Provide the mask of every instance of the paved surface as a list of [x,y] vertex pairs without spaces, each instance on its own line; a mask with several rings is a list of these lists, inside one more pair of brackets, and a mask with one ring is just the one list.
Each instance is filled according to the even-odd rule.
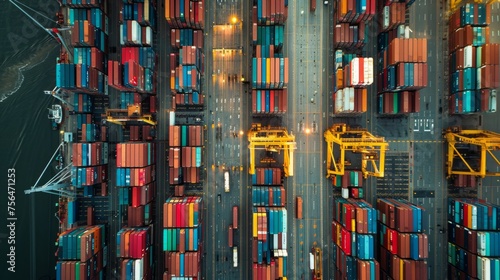
[[[329,39],[328,32],[328,7],[318,5],[315,13],[309,13],[309,1],[290,1],[288,9],[289,16],[286,23],[285,36],[285,53],[289,58],[289,113],[284,120],[285,126],[295,134],[297,146],[294,157],[294,176],[287,179],[288,200],[289,246],[289,263],[288,267],[289,279],[310,278],[309,253],[314,245],[318,246],[322,249],[327,257],[330,237],[331,212],[328,204],[331,199],[328,195],[329,188],[323,187],[328,184],[325,178],[324,162],[325,154],[323,132],[327,127],[327,102],[328,94],[327,63]],[[294,198],[301,195],[303,199],[303,220],[296,220],[293,214],[295,210]],[[329,258],[324,257],[324,279],[328,279],[330,270],[325,268]]]
[[[285,180],[288,205],[288,279],[310,278],[308,254],[313,245],[321,246],[324,256],[324,279],[330,279],[333,265],[330,247],[332,191],[330,182],[324,178],[325,147],[322,132],[334,123],[344,123],[365,127],[375,135],[384,137],[390,143],[386,171],[391,173],[384,180],[368,179],[365,184],[366,200],[374,204],[378,186],[386,185],[386,189],[425,207],[427,216],[423,226],[430,237],[429,279],[445,279],[446,259],[434,257],[446,254],[446,205],[447,194],[443,166],[445,150],[441,134],[442,129],[452,125],[476,127],[481,123],[483,129],[500,130],[496,121],[500,113],[484,115],[482,119],[478,116],[450,117],[447,113],[447,86],[443,69],[447,69],[446,48],[442,46],[447,27],[442,20],[446,15],[446,8],[436,1],[418,1],[410,8],[408,24],[412,30],[411,37],[424,37],[428,39],[429,82],[427,88],[421,91],[421,112],[409,116],[389,117],[376,115],[376,85],[369,88],[368,113],[355,117],[330,117],[331,105],[330,79],[332,67],[332,54],[331,43],[333,23],[327,12],[332,6],[319,5],[314,15],[309,12],[308,1],[289,1],[289,17],[285,26],[285,54],[290,60],[289,95],[289,115],[267,121],[249,116],[249,86],[240,82],[241,77],[250,78],[249,66],[250,52],[250,13],[251,1],[233,0],[218,0],[207,3],[205,37],[205,68],[204,91],[207,106],[204,118],[207,126],[206,158],[207,180],[204,194],[206,209],[204,274],[206,279],[250,279],[251,249],[249,245],[251,220],[249,179],[247,166],[248,162],[247,137],[238,135],[240,130],[246,132],[252,122],[282,124],[296,135],[297,148],[295,155],[294,176]],[[239,249],[239,268],[232,268],[232,251],[227,245],[227,229],[231,221],[231,209],[233,205],[240,205],[240,228],[235,233],[235,243]],[[484,179],[477,195],[499,204],[500,197],[498,179]],[[375,57],[376,27],[368,27],[368,40],[363,55]],[[299,195],[304,199],[304,219],[299,221],[294,218],[294,198]],[[231,176],[231,192],[225,193],[223,187],[223,172],[229,168]],[[160,143],[167,138],[163,127],[158,128]],[[242,20],[233,25],[227,25],[233,15]],[[161,99],[160,108],[168,108],[168,101]],[[160,54],[160,66],[163,70],[166,62]],[[492,41],[500,41],[500,34],[494,34]],[[166,113],[159,111],[159,119],[167,118]],[[389,195],[384,190],[379,188],[379,195]],[[238,75],[235,82],[227,75]],[[495,17],[492,24],[500,25]],[[165,87],[160,78],[160,89]],[[162,70],[159,75],[168,75]],[[160,47],[162,53],[168,49]]]
[[[248,260],[251,255],[251,249],[249,245],[251,225],[249,217],[251,198],[250,190],[247,186],[249,181],[247,165],[248,155],[246,132],[249,126],[248,116],[250,95],[241,79],[242,77],[249,77],[248,66],[248,59],[251,54],[251,48],[249,44],[249,29],[250,15],[243,11],[249,11],[250,4],[239,0],[229,1],[219,1],[207,1],[207,16],[205,32],[205,91],[207,107],[206,113],[207,135],[206,157],[207,161],[207,182],[206,191],[204,196],[207,208],[205,238],[205,247],[206,255],[204,265],[206,279],[248,279],[251,266]],[[228,228],[232,221],[232,208],[235,205],[239,206],[239,229],[234,231],[234,245],[238,247],[239,262],[237,268],[233,268],[233,256],[232,249],[228,245]],[[224,192],[224,170],[228,170],[230,174],[230,192]],[[236,23],[230,25],[234,16]]]

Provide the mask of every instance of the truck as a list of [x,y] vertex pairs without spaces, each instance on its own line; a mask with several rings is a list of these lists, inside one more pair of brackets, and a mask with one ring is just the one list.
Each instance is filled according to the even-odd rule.
[[316,9],[316,0],[310,0],[310,12],[314,13]]
[[232,225],[234,229],[238,229],[238,206],[233,206],[232,212],[233,218],[233,225]]
[[238,267],[238,251],[236,246],[234,247],[233,248],[233,267]]
[[234,238],[233,227],[232,225],[229,225],[228,230],[228,245],[229,247],[233,247],[234,243],[233,242]]
[[298,196],[296,198],[296,219],[303,219],[303,213],[302,215],[303,207],[303,202],[302,197]]
[[229,171],[227,170],[225,171],[224,172],[224,188],[225,192],[230,192],[230,180]]
[[[313,247],[312,250],[312,254],[311,253],[310,256],[310,261],[312,264],[310,263],[310,267],[313,268],[313,280],[322,280],[322,252],[320,248],[318,247]],[[311,256],[311,254],[312,255],[312,259]]]

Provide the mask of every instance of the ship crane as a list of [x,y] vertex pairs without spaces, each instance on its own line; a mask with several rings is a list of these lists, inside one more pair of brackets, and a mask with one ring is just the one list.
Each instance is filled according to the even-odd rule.
[[[327,155],[326,159],[327,169],[327,177],[338,175],[343,175],[345,171],[345,166],[349,164],[346,161],[346,152],[358,153],[361,154],[361,171],[365,179],[369,176],[378,177],[384,177],[385,155],[388,145],[383,137],[375,137],[364,129],[350,128],[345,124],[335,124],[324,132],[324,137],[327,144]],[[336,159],[335,153],[336,145],[340,151],[340,157]]]
[[263,149],[270,152],[279,152],[283,151],[284,157],[284,174],[286,177],[293,176],[293,151],[296,147],[295,136],[287,132],[286,128],[278,127],[262,127],[261,124],[252,124],[252,126],[248,133],[250,156],[249,174],[255,174],[255,150],[259,149]]
[[134,104],[130,105],[129,104],[127,109],[106,109],[106,121],[112,123],[124,126],[126,122],[143,122],[153,126],[155,126],[156,122],[151,114],[142,114],[141,108],[140,104]]
[[68,26],[64,27],[50,28],[45,27],[20,6],[24,6],[27,10],[28,9],[46,19],[57,24],[60,22],[55,21],[23,3],[16,0],[8,0],[16,7],[22,12],[37,25],[41,28],[57,41],[64,49],[67,55],[72,56],[72,52],[69,47],[66,43],[61,31],[70,31],[72,27]]
[[65,146],[63,141],[58,147],[52,156],[42,172],[40,176],[35,183],[30,189],[24,190],[25,194],[30,194],[38,192],[42,192],[68,198],[73,198],[77,195],[74,190],[69,189],[70,185],[71,172],[72,162],[64,167],[61,159],[61,167],[58,173],[44,184],[39,186],[38,184],[48,168],[56,157],[56,156],[60,155]]
[[[457,127],[450,127],[443,132],[448,146],[446,163],[447,177],[460,174],[467,175],[478,176],[482,178],[486,176],[500,176],[500,172],[493,172],[487,170],[499,170],[500,164],[499,155],[500,157],[500,134],[498,133],[485,130],[462,130]],[[491,158],[494,165],[496,162],[496,168],[487,168],[487,162],[488,154]]]
[[68,102],[63,98],[67,97],[67,95],[64,91],[64,90],[56,86],[53,90],[45,90],[44,93],[48,95],[52,96],[60,101],[67,106],[71,108],[75,107],[70,103]]

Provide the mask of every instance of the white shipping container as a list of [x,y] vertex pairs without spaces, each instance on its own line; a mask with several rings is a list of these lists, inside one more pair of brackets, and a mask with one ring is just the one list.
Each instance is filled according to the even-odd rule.
[[349,101],[347,111],[352,112],[354,112],[354,94],[355,89],[353,88],[349,88],[348,93],[348,99]]
[[387,29],[389,27],[390,21],[390,7],[388,6],[384,6],[383,15],[384,15],[383,28],[383,29]]
[[149,26],[148,25],[145,29],[146,35],[145,42],[142,42],[143,44],[151,46],[152,45],[153,31],[151,27]]
[[343,101],[342,110],[343,112],[347,112],[348,111],[350,106],[349,105],[350,100],[349,99],[349,92],[351,88],[345,88],[343,91]]
[[272,248],[274,249],[278,249],[279,248],[278,245],[279,247],[278,242],[278,234],[274,234],[272,235],[273,239],[273,244]]
[[365,58],[365,61],[367,61],[367,64],[366,64],[364,69],[365,73],[365,78],[364,80],[366,85],[371,85],[374,81],[374,67],[373,58],[369,57],[370,58]]
[[169,114],[169,124],[170,126],[174,126],[175,124],[175,111],[170,111]]
[[287,249],[287,236],[286,234],[282,234],[282,241],[281,248],[285,250]]
[[284,207],[282,211],[283,215],[283,233],[286,234],[287,230],[287,211]]
[[464,56],[463,67],[466,68],[471,68],[473,64],[473,46],[471,45],[464,47]]
[[342,110],[343,106],[343,90],[338,90],[335,95],[335,105],[334,110],[335,108],[335,113],[340,113],[344,110]]
[[477,229],[477,206],[472,206],[472,229]]
[[310,270],[314,270],[314,255],[311,253],[309,253],[310,259]]
[[228,171],[224,171],[224,186],[225,192],[229,192],[230,190],[230,180],[229,173]]
[[489,102],[489,112],[496,112],[497,110],[497,105],[496,90],[492,90],[490,91]]
[[233,248],[233,267],[238,267],[238,251],[236,246],[234,247]]
[[139,259],[134,261],[134,279],[137,280],[142,280],[143,272],[143,259]]
[[346,199],[350,198],[349,197],[349,192],[348,188],[342,188],[342,197]]
[[138,22],[136,21],[131,21],[131,33],[132,37],[127,39],[131,42],[135,44],[140,44],[142,36],[141,35],[141,28]]
[[360,76],[359,78],[360,72],[360,58],[354,58],[351,62],[351,67],[350,84],[353,85],[357,85],[359,84]]

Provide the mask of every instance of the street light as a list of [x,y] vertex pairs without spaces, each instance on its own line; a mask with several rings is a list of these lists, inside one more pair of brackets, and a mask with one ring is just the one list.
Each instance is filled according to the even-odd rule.
[[236,16],[232,16],[231,18],[231,22],[232,24],[236,24],[238,22],[238,18]]

